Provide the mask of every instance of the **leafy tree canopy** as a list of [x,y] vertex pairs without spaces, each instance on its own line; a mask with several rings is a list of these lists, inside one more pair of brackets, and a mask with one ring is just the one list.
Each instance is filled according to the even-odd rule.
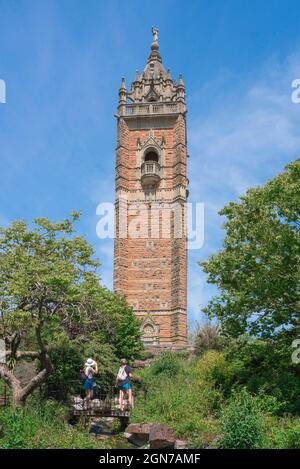
[[[97,270],[99,263],[94,257],[93,249],[84,239],[74,234],[73,223],[79,216],[75,212],[71,218],[54,224],[45,218],[35,219],[32,229],[23,221],[17,221],[7,228],[0,228],[0,335],[4,337],[7,347],[7,365],[0,364],[0,376],[13,389],[13,397],[16,405],[26,399],[27,395],[43,382],[54,369],[48,353],[48,346],[53,344],[64,336],[80,345],[83,350],[92,343],[109,343],[116,356],[135,356],[141,347],[139,328],[139,324],[124,298],[117,296],[100,285]],[[13,363],[23,358],[38,358],[40,362],[40,372],[23,388],[13,373]]]
[[200,264],[208,276],[208,281],[218,286],[220,294],[210,301],[204,311],[211,317],[216,317],[221,321],[223,332],[236,336],[245,333],[266,337],[273,337],[286,331],[286,335],[295,335],[299,330],[300,321],[299,314],[300,246],[300,158],[287,165],[283,172],[263,186],[248,190],[238,203],[231,203],[223,208],[219,213],[227,218],[224,226],[226,233],[222,250]]

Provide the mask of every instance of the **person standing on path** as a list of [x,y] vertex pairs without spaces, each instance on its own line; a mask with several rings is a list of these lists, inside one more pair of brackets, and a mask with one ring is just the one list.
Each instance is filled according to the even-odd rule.
[[120,367],[117,375],[116,384],[119,390],[119,406],[121,411],[124,411],[124,397],[125,393],[127,393],[129,405],[132,409],[134,407],[133,402],[132,387],[131,383],[132,373],[133,368],[129,366],[126,359],[121,359],[120,363]]
[[86,392],[86,396],[84,400],[84,407],[88,408],[90,402],[93,398],[94,387],[96,386],[95,380],[94,377],[98,372],[98,367],[97,362],[90,358],[86,361],[86,362],[84,366],[84,376],[85,374],[84,388]]

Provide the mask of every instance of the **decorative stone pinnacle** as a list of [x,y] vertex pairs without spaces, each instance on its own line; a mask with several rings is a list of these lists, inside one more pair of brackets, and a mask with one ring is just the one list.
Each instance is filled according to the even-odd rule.
[[123,77],[122,79],[120,89],[121,90],[125,90],[126,91],[125,79]]
[[179,75],[178,86],[184,88],[184,84],[182,76],[182,74]]

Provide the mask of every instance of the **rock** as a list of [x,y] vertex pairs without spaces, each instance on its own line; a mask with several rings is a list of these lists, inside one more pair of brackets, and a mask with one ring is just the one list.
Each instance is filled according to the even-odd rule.
[[147,435],[149,438],[150,431],[152,427],[155,424],[129,424],[126,429],[125,432],[138,434],[143,435]]
[[115,423],[117,419],[113,417],[101,417],[103,418],[98,418],[93,421],[91,426],[90,429],[90,433],[93,433],[97,435],[109,435],[113,434],[116,423]]
[[148,436],[139,435],[139,434],[124,433],[124,435],[127,440],[127,441],[136,446],[142,448],[140,447],[144,447],[147,443],[148,445]]
[[130,443],[134,444],[136,446],[141,447],[148,443],[151,428],[153,424],[129,424],[125,430],[125,434],[124,435]]
[[187,441],[183,440],[176,440],[175,443],[174,448],[177,449],[186,449],[188,448],[188,444]]
[[170,448],[174,448],[176,439],[175,431],[167,426],[162,424],[153,424],[150,431],[149,438],[150,448],[153,449]]

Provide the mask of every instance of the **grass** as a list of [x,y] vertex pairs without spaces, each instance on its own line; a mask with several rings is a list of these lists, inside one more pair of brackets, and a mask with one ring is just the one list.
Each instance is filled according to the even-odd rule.
[[15,410],[9,407],[0,409],[0,424],[3,428],[3,435],[0,439],[0,448],[5,449],[11,449],[15,448],[30,449],[44,448],[48,449],[55,448],[107,448],[108,443],[97,439],[88,433],[88,431],[79,425],[73,426],[69,425],[67,421],[68,415],[67,411],[64,407],[53,401],[38,402],[31,398],[26,407]]
[[213,438],[218,431],[218,423],[215,414],[221,403],[222,396],[213,386],[209,379],[203,379],[197,359],[187,364],[184,356],[165,353],[160,359],[147,369],[142,371],[141,375],[147,387],[147,400],[143,399],[142,395],[137,399],[135,408],[131,417],[131,422],[164,423],[175,429],[178,436],[192,439],[201,432],[206,435],[211,434]]
[[[242,445],[246,447],[277,448],[300,448],[300,418],[293,416],[278,417],[277,413],[279,402],[275,402],[274,397],[262,393],[255,397],[243,389],[235,388],[230,396],[224,394],[216,383],[215,370],[226,366],[223,354],[215,351],[210,351],[198,358],[188,359],[184,355],[166,353],[154,361],[150,367],[140,372],[141,377],[147,390],[147,397],[145,401],[142,393],[137,397],[134,410],[131,416],[131,423],[162,423],[166,424],[175,430],[178,437],[187,440],[192,448],[220,447],[224,442],[231,447],[238,447]],[[252,412],[249,416],[249,407]]]

